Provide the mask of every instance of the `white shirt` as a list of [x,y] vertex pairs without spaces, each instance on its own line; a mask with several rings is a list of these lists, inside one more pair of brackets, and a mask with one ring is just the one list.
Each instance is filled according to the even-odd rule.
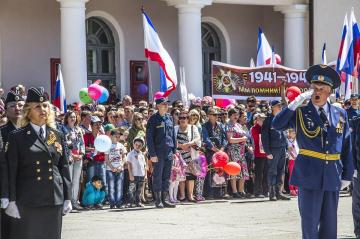
[[[324,109],[327,119],[330,125],[330,112],[328,103],[327,103],[323,106],[321,107]],[[316,105],[313,106],[316,108],[318,114],[320,115],[319,107],[320,109],[320,107]]]
[[127,162],[131,163],[133,176],[145,176],[145,171],[146,163],[145,158],[142,152],[137,152],[134,150],[132,150],[127,156]]
[[33,128],[35,131],[37,135],[39,135],[40,129],[41,127],[43,130],[43,137],[45,140],[46,136],[46,124],[45,124],[41,126],[36,125],[30,122],[30,124]]

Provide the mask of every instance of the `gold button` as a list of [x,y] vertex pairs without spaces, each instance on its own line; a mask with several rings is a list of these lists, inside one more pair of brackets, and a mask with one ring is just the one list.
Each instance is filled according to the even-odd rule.
[[41,179],[41,177],[37,177],[37,181],[40,181]]
[[51,176],[50,175],[49,180],[52,180],[54,178]]
[[52,168],[49,168],[49,172],[52,172]]
[[49,165],[51,162],[51,160],[48,160]]
[[35,170],[39,173],[41,170],[39,169]]
[[40,161],[36,161],[36,164],[39,165],[40,163]]

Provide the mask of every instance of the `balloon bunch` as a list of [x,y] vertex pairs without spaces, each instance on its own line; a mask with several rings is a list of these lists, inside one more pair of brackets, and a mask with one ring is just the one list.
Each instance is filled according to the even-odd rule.
[[228,174],[229,175],[234,176],[240,173],[241,169],[240,165],[238,163],[234,162],[227,162],[229,161],[229,157],[228,156],[225,152],[221,151],[219,151],[215,153],[212,158],[212,165],[219,176],[222,176],[224,172]]
[[87,88],[82,88],[79,93],[79,97],[81,102],[85,104],[89,104],[94,102],[92,101],[95,101],[99,103],[104,103],[108,100],[109,96],[109,91],[104,87],[100,85],[99,86],[100,81],[96,81],[96,82],[92,84]]

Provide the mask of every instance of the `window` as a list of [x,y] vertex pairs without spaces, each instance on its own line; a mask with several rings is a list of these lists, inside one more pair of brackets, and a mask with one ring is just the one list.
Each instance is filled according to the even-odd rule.
[[86,20],[87,40],[87,62],[88,82],[93,82],[98,79],[101,79],[104,86],[107,87],[111,84],[115,84],[116,79],[115,58],[115,44],[113,35],[111,30],[105,22],[98,18],[93,17]]
[[201,27],[202,33],[202,50],[203,58],[202,56],[203,62],[203,79],[204,95],[210,95],[212,94],[211,89],[211,61],[220,61],[221,59],[221,46],[220,41],[218,35],[212,26],[206,23],[202,23]]

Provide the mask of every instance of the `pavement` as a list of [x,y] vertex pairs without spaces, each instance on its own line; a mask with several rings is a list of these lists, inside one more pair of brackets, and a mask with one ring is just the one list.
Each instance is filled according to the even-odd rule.
[[[296,197],[289,201],[283,201],[271,202],[267,200],[252,199],[246,200],[215,200],[198,203],[186,203],[178,205],[176,209],[155,209],[153,205],[143,208],[94,210],[90,211],[74,212],[64,217],[62,239],[101,239],[142,238],[150,239],[155,238],[167,238],[171,239],[180,238],[192,239],[207,238],[270,238],[283,239],[301,238],[300,217],[298,211]],[[341,195],[338,212],[338,239],[355,238],[353,232],[353,223],[351,209],[351,197]]]

